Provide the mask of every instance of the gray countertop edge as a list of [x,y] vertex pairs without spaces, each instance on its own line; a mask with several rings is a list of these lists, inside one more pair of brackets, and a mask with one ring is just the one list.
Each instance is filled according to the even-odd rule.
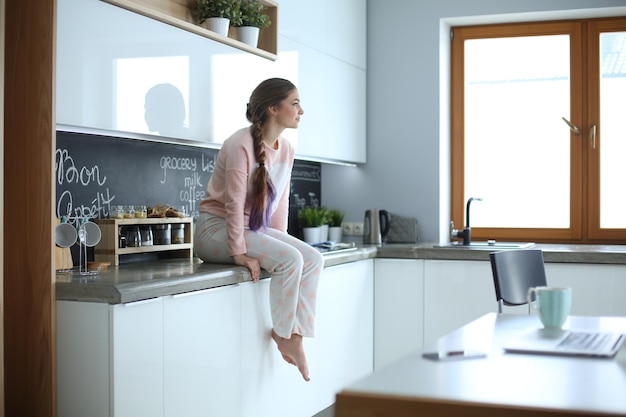
[[[121,304],[177,294],[208,289],[251,281],[247,268],[230,265],[204,263],[196,259],[190,260],[176,260],[160,261],[149,264],[131,264],[114,267],[92,276],[82,276],[78,274],[57,274],[55,289],[57,301],[77,301]],[[490,250],[461,248],[435,248],[433,244],[385,244],[381,246],[361,246],[357,249],[324,253],[325,268],[374,258],[488,261]],[[626,245],[572,245],[538,244],[533,247],[543,249],[545,263],[573,263],[626,265]],[[272,276],[266,271],[262,271],[262,280]]]

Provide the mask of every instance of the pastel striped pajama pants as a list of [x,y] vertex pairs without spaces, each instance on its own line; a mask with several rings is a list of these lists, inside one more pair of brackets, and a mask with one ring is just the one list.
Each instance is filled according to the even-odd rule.
[[[317,288],[324,262],[322,255],[314,248],[302,241],[284,232],[269,228],[262,232],[256,232],[246,229],[244,233],[247,249],[246,255],[257,259],[261,267],[272,274],[270,285],[270,305],[274,331],[281,337],[289,339],[293,333],[306,337],[314,337],[314,331]],[[198,257],[207,262],[232,264],[234,259],[229,255],[226,241],[227,231],[226,222],[223,218],[205,213],[200,213],[196,226],[194,238],[194,248]]]

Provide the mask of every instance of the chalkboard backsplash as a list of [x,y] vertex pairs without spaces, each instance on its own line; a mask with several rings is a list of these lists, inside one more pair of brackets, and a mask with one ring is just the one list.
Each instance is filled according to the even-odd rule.
[[[185,207],[186,212],[195,218],[198,214],[198,203],[204,197],[207,183],[213,171],[218,150],[190,145],[154,141],[71,131],[58,129],[55,159],[56,217],[66,216],[73,218],[87,217],[92,218],[108,218],[112,206],[140,204],[150,206],[162,204]],[[296,160],[294,167],[291,185],[289,233],[299,237],[297,211],[305,205],[321,205],[321,163]]]

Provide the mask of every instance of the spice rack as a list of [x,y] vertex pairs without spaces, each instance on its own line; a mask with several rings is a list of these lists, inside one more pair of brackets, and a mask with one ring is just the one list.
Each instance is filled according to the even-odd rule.
[[[132,254],[162,252],[168,252],[168,256],[175,258],[193,258],[193,218],[189,217],[181,218],[175,217],[171,218],[167,217],[166,218],[128,219],[98,219],[92,220],[101,228],[102,236],[100,242],[94,247],[94,260],[97,262],[109,262],[113,265],[119,265],[120,256]],[[157,245],[119,248],[119,227],[125,226],[157,225],[159,224],[184,224],[184,243],[171,244],[167,245]]]

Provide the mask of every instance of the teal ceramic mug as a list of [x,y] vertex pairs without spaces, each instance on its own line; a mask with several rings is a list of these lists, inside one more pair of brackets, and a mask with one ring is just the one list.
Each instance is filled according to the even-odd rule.
[[[572,292],[571,288],[567,287],[542,287],[530,287],[527,294],[527,300],[534,308],[538,310],[540,318],[545,328],[561,328],[566,321],[570,313]],[[531,302],[532,298],[534,293],[535,303]]]

